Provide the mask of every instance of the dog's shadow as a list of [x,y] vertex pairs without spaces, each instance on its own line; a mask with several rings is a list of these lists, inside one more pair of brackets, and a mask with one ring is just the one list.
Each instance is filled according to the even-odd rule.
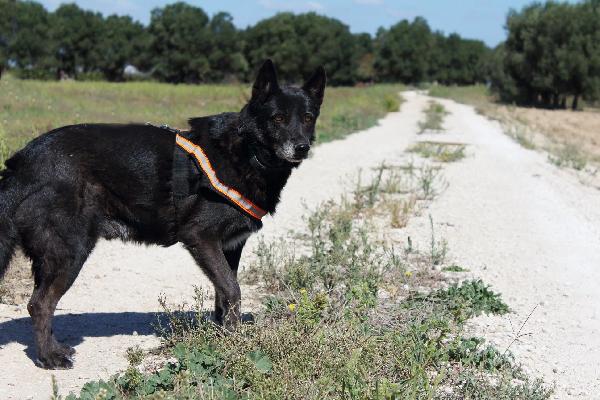
[[[62,314],[54,316],[53,327],[57,340],[75,348],[87,338],[94,337],[108,337],[120,335],[160,335],[162,329],[169,330],[170,315],[162,312],[109,312],[101,313]],[[0,350],[9,343],[16,342],[26,346],[25,353],[33,361],[37,360],[30,317],[22,317],[0,323]],[[198,313],[188,312],[190,313],[179,313],[178,317],[192,323],[198,319]],[[241,322],[253,322],[254,316],[250,313],[243,313]],[[199,317],[203,320],[212,321],[214,316],[211,312],[205,312]]]

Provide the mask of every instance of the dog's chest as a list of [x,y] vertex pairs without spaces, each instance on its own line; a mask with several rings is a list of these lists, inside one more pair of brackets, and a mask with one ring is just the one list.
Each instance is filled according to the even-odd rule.
[[250,237],[253,232],[249,231],[245,231],[243,232],[237,233],[226,238],[222,243],[223,250],[231,250],[236,248],[240,245],[246,240]]

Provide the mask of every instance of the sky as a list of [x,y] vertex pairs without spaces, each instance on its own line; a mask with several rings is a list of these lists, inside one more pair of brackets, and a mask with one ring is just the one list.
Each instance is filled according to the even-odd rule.
[[[506,15],[510,8],[520,9],[533,0],[309,0],[186,0],[189,4],[200,7],[211,16],[220,11],[230,12],[237,27],[244,28],[281,11],[290,11],[298,13],[312,11],[341,20],[355,33],[367,32],[374,35],[379,27],[388,27],[403,19],[411,20],[417,16],[424,16],[432,29],[441,31],[447,34],[457,33],[466,38],[480,39],[490,46],[494,46],[505,39],[504,23]],[[63,2],[75,2],[82,8],[101,12],[105,15],[115,14],[128,15],[145,24],[149,23],[150,11],[156,7],[161,7],[175,1],[156,0],[39,0],[51,12]]]

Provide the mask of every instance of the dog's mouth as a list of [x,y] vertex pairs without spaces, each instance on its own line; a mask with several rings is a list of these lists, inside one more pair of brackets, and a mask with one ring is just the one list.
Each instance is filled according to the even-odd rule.
[[289,146],[284,146],[276,150],[277,157],[286,162],[293,164],[299,164],[303,161],[308,158],[309,154],[308,150],[299,153]]
[[306,158],[285,158],[285,162],[286,161],[293,164],[300,164]]

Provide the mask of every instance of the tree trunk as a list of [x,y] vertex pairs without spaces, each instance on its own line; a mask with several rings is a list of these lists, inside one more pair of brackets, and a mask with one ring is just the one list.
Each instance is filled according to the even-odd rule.
[[559,95],[555,93],[553,93],[552,96],[552,107],[553,109],[557,109],[559,106]]
[[566,111],[567,107],[567,100],[566,96],[563,96],[561,100],[561,109],[565,109]]
[[575,111],[578,109],[579,96],[580,95],[576,94],[573,99],[572,104],[572,110]]

